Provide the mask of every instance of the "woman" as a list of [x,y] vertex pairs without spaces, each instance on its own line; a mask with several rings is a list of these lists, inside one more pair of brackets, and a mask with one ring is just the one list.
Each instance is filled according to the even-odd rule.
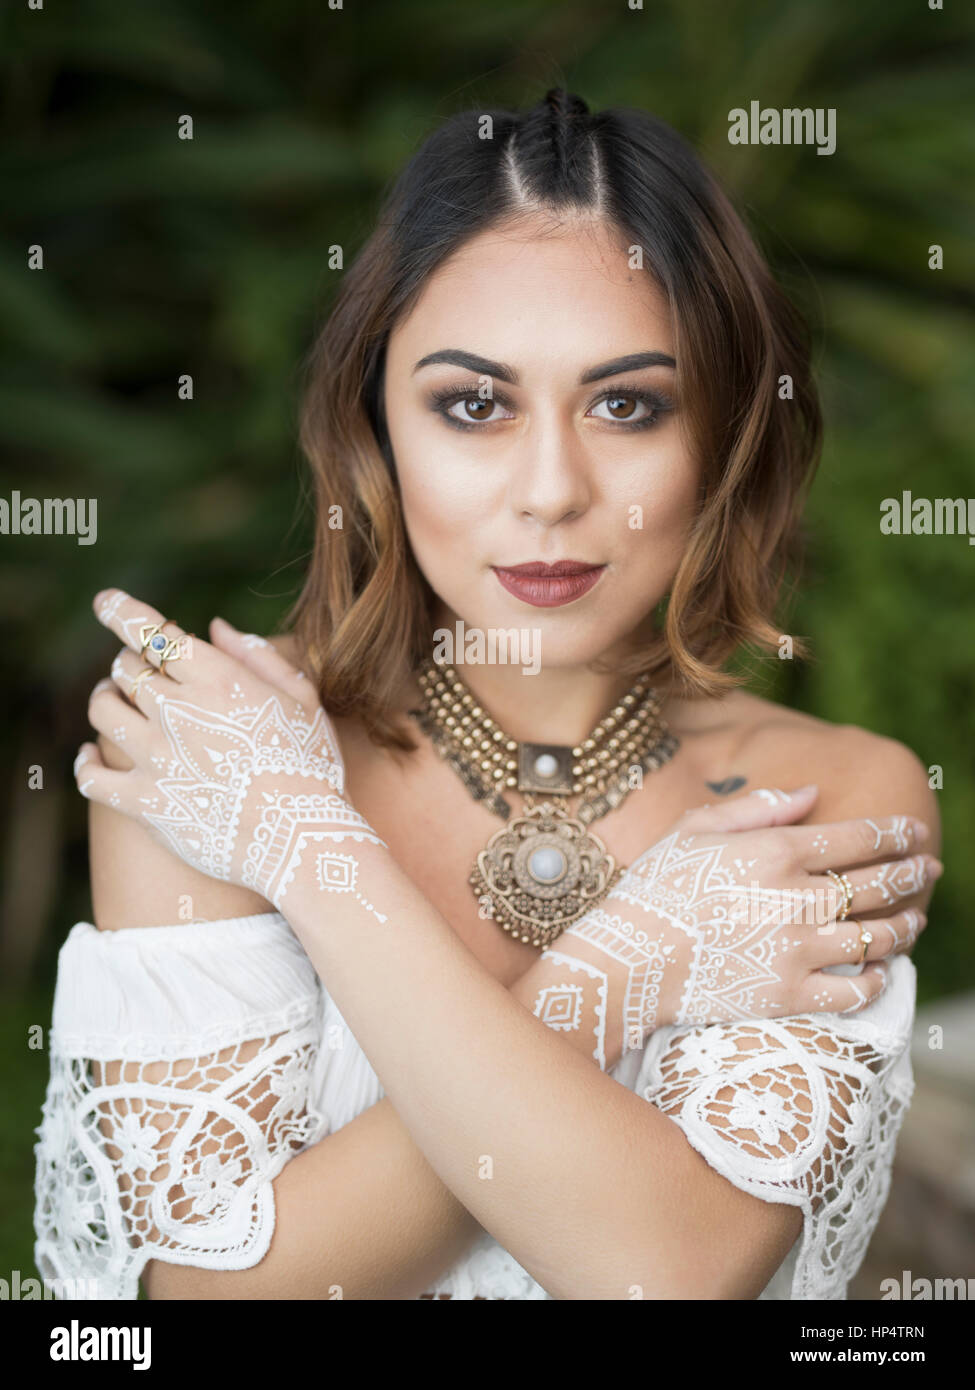
[[313,356],[301,437],[317,484],[317,545],[290,631],[267,642],[215,619],[204,643],[149,605],[114,588],[95,597],[96,614],[124,645],[89,707],[98,738],[76,760],[78,788],[90,799],[94,924],[77,923],[62,950],[52,1029],[52,1075],[38,1147],[37,1260],[49,1277],[97,1279],[102,1297],[178,1298],[843,1298],[886,1198],[894,1142],[912,1087],[908,1047],[916,980],[909,956],[940,868],[938,810],[919,759],[896,742],[789,711],[740,689],[722,666],[743,640],[784,654],[773,606],[795,552],[801,501],[818,453],[820,424],[803,331],[730,204],[687,146],[664,124],[635,110],[590,114],[582,100],[554,90],[531,111],[458,114],[411,159],[343,286]]

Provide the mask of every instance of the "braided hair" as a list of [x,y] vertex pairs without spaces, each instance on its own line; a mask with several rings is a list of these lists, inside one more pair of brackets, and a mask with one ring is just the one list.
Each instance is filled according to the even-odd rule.
[[590,206],[598,212],[602,205],[602,177],[593,119],[583,98],[554,87],[526,116],[521,123],[512,127],[505,152],[510,176],[521,193],[522,201],[536,201],[558,207],[573,203]]

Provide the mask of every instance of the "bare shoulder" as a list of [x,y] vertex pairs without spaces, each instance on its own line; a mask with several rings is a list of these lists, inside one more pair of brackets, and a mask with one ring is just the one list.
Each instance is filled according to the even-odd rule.
[[[792,788],[814,781],[821,791],[809,820],[813,822],[902,814],[922,818],[931,828],[931,840],[925,849],[940,854],[941,830],[938,797],[930,785],[928,769],[914,750],[900,741],[854,725],[833,723],[740,689],[721,700],[683,702],[680,731],[690,743],[698,742],[701,765],[720,777],[745,775],[750,789],[762,786]],[[300,652],[294,634],[282,634],[269,639],[281,654],[301,668]],[[355,750],[366,741],[354,720],[336,721],[343,746]]]
[[814,781],[821,791],[810,820],[814,822],[853,818],[869,815],[911,815],[926,821],[931,830],[931,842],[924,848],[937,855],[940,851],[940,814],[937,796],[930,784],[928,769],[914,750],[897,740],[854,725],[835,724],[742,691],[728,698],[735,701],[738,733],[738,760],[749,765],[752,783],[758,777],[763,785],[795,786]]

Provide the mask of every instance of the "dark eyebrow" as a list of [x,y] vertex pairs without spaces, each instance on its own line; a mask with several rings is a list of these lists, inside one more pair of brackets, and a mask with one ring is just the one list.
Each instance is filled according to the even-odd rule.
[[657,351],[651,351],[626,355],[598,365],[584,372],[579,379],[579,384],[584,385],[604,378],[653,366],[676,368],[676,360],[668,354]]
[[[463,367],[479,375],[492,377],[515,385],[519,384],[518,374],[506,364],[492,361],[462,350],[444,349],[428,355],[418,361],[413,370],[414,374],[423,367],[440,363],[447,363]],[[579,379],[580,386],[608,377],[653,366],[676,368],[675,358],[658,350],[626,355],[598,365],[584,372]]]
[[494,377],[514,385],[518,385],[518,376],[514,370],[503,363],[498,363],[463,350],[443,349],[428,355],[418,361],[413,370],[414,374],[423,367],[440,363],[448,363],[463,367],[478,375]]

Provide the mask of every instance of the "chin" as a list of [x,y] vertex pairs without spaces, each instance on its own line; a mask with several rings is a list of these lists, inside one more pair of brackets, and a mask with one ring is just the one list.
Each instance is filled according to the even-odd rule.
[[542,641],[543,663],[544,669],[574,668],[584,667],[604,656],[620,638],[610,637],[603,631],[598,638],[593,636],[586,640],[571,637],[561,642]]
[[[437,621],[434,630],[442,633],[433,644],[437,659],[448,660],[459,667],[482,664],[516,667],[525,674],[583,666],[601,656],[610,642],[618,641],[619,637],[597,613],[573,614],[573,604],[555,609],[540,609],[527,605],[523,613],[512,613],[505,604],[452,610],[452,618]],[[458,660],[458,625],[464,646],[462,660]],[[516,634],[517,656],[512,651],[512,642],[501,634]],[[483,646],[477,648],[478,634],[483,634]],[[451,633],[451,641],[444,642],[443,632]]]

